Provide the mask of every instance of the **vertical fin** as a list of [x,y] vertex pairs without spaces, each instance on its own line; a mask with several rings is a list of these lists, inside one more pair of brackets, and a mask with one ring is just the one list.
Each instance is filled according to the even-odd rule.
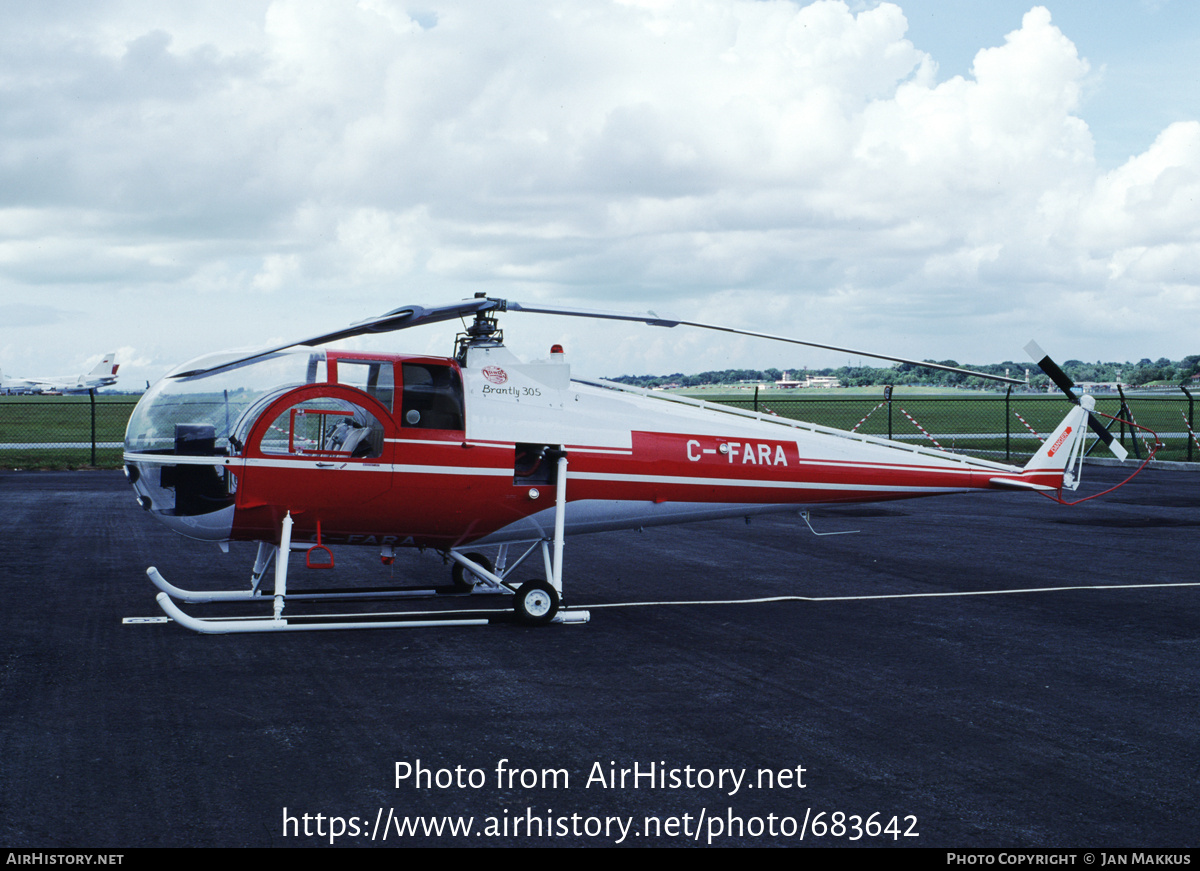
[[1064,485],[1064,477],[1068,478],[1067,486],[1073,489],[1077,484],[1073,476],[1068,476],[1067,468],[1081,443],[1081,439],[1086,431],[1088,411],[1079,405],[1072,408],[1019,474],[989,478],[990,486],[1005,489],[1044,490],[1060,490]]

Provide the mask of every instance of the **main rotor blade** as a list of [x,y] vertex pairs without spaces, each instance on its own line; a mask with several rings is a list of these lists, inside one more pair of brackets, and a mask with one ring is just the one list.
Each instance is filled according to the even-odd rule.
[[504,306],[502,300],[475,298],[437,307],[427,308],[417,305],[411,305],[398,308],[379,316],[355,323],[338,330],[272,347],[256,350],[249,354],[210,367],[174,373],[169,377],[178,378],[188,377],[237,366],[294,347],[304,346],[311,347],[361,335],[389,332],[421,325],[455,319],[464,315]]
[[633,321],[670,328],[681,325],[794,344],[846,353],[853,355],[912,365],[1013,384],[1025,384],[1022,380],[941,364],[817,343],[788,337],[700,322],[664,318],[651,311],[641,315],[622,313],[530,305],[508,301],[506,310],[606,319]]
[[674,327],[687,322],[671,319],[662,318],[653,312],[647,312],[643,314],[598,310],[532,305],[511,301],[507,301],[503,310],[590,318],[599,319],[621,320],[644,323],[655,326]]
[[513,311],[638,322],[650,325],[671,328],[681,325],[782,342],[954,373],[1012,384],[1024,384],[1021,380],[947,365],[864,351],[720,325],[661,317],[653,312],[638,314],[526,304],[495,298],[478,297],[432,308],[413,305],[397,308],[383,315],[353,324],[338,330],[264,349],[210,367],[174,373],[169,377],[180,378],[198,375],[235,366],[297,346],[314,346],[361,335],[388,332],[452,319],[485,311]]

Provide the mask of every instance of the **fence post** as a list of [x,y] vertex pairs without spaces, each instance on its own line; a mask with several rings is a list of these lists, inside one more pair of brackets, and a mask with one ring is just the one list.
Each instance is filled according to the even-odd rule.
[[1118,391],[1121,401],[1121,442],[1124,446],[1125,423],[1125,419],[1128,418],[1130,422],[1130,438],[1135,458],[1140,460],[1140,450],[1138,444],[1138,438],[1132,425],[1133,416],[1123,391],[1122,386],[1118,383]]
[[88,390],[90,401],[91,435],[91,465],[95,466],[97,461],[96,458],[96,401],[95,388]]
[[1187,462],[1192,462],[1193,458],[1193,442],[1194,440],[1192,436],[1195,431],[1195,427],[1193,415],[1194,403],[1193,396],[1182,383],[1179,386],[1188,399],[1188,425],[1189,431],[1187,441],[1188,448],[1187,457]]
[[758,399],[759,385],[756,384],[755,388],[753,406],[754,413],[758,413],[759,408],[758,405]]
[[1011,422],[1010,399],[1013,385],[1009,384],[1006,391],[1005,400],[1006,461],[1011,462]]
[[888,439],[892,440],[893,436],[892,421],[892,397],[893,385],[886,385],[884,389],[884,398],[887,403],[888,411]]

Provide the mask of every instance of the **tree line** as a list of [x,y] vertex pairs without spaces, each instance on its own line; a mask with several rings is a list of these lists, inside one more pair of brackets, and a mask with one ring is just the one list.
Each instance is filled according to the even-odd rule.
[[[845,387],[896,385],[942,387],[973,389],[995,388],[996,382],[959,373],[925,368],[910,363],[883,367],[853,366],[819,369],[730,369],[693,374],[675,373],[667,375],[623,375],[609,380],[648,389],[667,386],[690,387],[752,383],[772,383],[782,380],[785,370],[792,380],[802,380],[807,376],[833,376]],[[1076,382],[1119,382],[1131,386],[1183,383],[1200,372],[1200,355],[1190,355],[1178,361],[1161,358],[1155,361],[1145,358],[1136,363],[1067,361],[1060,365],[1069,377]],[[1044,391],[1050,384],[1048,377],[1033,364],[1008,361],[996,364],[964,365],[952,360],[928,361],[944,365],[975,370],[984,373],[1023,379],[1028,370],[1030,387]]]

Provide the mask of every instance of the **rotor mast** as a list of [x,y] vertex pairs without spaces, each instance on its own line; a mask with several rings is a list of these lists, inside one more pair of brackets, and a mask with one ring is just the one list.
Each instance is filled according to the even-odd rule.
[[[492,307],[479,309],[474,312],[474,319],[464,332],[456,335],[455,358],[460,365],[466,365],[468,349],[476,347],[495,347],[503,345],[503,334],[498,324],[498,319],[495,313],[506,310],[506,301],[498,299],[487,300],[496,304]],[[483,292],[474,294],[476,299],[488,299]]]

